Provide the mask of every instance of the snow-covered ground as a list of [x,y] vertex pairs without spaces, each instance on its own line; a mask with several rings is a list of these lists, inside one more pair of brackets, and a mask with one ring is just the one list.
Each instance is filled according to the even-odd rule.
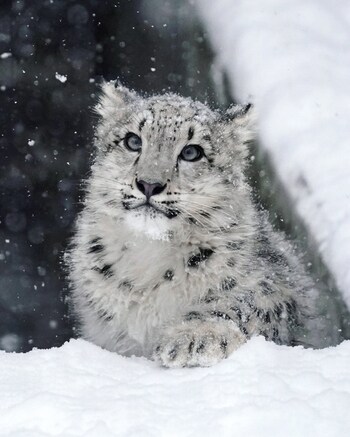
[[195,0],[206,27],[210,40],[217,55],[217,65],[228,73],[234,97],[241,101],[253,101],[257,107],[259,122],[259,135],[262,146],[268,153],[280,179],[294,203],[297,211],[309,229],[310,234],[318,245],[321,255],[335,277],[338,286],[350,308],[350,96],[350,0]]
[[250,341],[228,359],[214,367],[171,370],[158,367],[155,363],[139,358],[124,358],[81,340],[73,340],[58,349],[32,351],[26,354],[11,354],[0,351],[0,435],[15,437],[62,436],[130,437],[235,436],[263,437],[267,436],[300,437],[340,437],[350,435],[350,417],[348,413],[350,402],[350,342],[345,342],[337,347],[317,351],[277,346],[260,337]]

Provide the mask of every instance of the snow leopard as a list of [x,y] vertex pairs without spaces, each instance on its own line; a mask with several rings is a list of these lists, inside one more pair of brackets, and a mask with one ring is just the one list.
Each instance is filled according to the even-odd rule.
[[77,317],[81,336],[105,349],[127,356],[143,356],[156,361],[166,367],[210,366],[229,356],[253,336],[261,335],[278,344],[290,345],[302,343],[306,325],[317,295],[313,282],[305,272],[299,256],[284,235],[273,229],[264,211],[252,200],[252,190],[245,177],[248,160],[248,144],[255,136],[255,111],[251,105],[232,105],[225,111],[215,110],[203,103],[172,93],[144,96],[114,81],[103,83],[99,100],[95,109],[99,118],[94,139],[95,155],[86,184],[82,210],[77,219],[75,233],[66,257],[69,273],[73,310]]

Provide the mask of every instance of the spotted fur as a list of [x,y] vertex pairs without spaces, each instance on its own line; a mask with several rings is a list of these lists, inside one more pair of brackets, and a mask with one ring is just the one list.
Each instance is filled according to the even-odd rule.
[[[197,102],[172,94],[144,98],[122,86],[105,82],[96,112],[101,116],[96,131],[96,156],[87,185],[83,211],[78,218],[72,248],[67,255],[74,307],[83,337],[107,349],[126,355],[141,355],[158,360],[163,366],[209,366],[228,356],[253,335],[261,335],[280,344],[300,343],[315,295],[313,283],[305,274],[298,258],[285,238],[272,230],[265,217],[254,205],[244,175],[247,153],[247,142],[252,139],[252,110],[248,107],[233,107],[223,114]],[[167,186],[164,190],[151,198],[151,205],[143,206],[146,197],[136,188],[136,179]],[[180,151],[188,144],[200,145],[204,151],[203,158],[195,162],[179,160]],[[142,152],[129,151],[123,140],[130,131],[142,139]]]

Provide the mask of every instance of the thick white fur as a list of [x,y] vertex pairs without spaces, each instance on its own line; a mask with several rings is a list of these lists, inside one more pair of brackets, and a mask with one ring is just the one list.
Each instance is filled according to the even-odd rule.
[[[308,316],[315,292],[311,281],[304,273],[298,259],[282,236],[272,231],[263,214],[256,211],[243,175],[247,153],[246,143],[253,138],[252,112],[240,107],[231,108],[224,114],[212,111],[204,105],[172,94],[143,98],[124,87],[109,82],[104,84],[99,104],[96,109],[101,118],[96,130],[96,156],[87,185],[84,208],[77,221],[76,232],[71,249],[67,255],[74,307],[83,337],[107,349],[126,355],[142,355],[155,358],[168,367],[211,365],[230,354],[252,335],[260,334],[279,343],[290,344],[298,339],[298,332]],[[152,203],[166,213],[172,207],[180,212],[173,219],[150,208],[125,209],[145,202],[145,197],[135,186],[135,179],[167,184],[166,190],[152,197]],[[201,145],[208,157],[195,162],[177,160],[182,148],[188,143]],[[133,132],[142,138],[142,154],[128,151],[123,140],[127,132]],[[189,261],[204,250],[211,251],[194,265]],[[188,141],[190,128],[194,136]]]

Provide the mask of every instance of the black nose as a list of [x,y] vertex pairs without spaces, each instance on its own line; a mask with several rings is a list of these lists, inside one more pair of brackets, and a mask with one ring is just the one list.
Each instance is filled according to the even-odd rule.
[[136,184],[138,189],[146,196],[147,200],[152,196],[155,195],[159,194],[165,189],[166,185],[166,184],[163,185],[159,183],[149,183],[145,181],[141,180],[136,180]]

